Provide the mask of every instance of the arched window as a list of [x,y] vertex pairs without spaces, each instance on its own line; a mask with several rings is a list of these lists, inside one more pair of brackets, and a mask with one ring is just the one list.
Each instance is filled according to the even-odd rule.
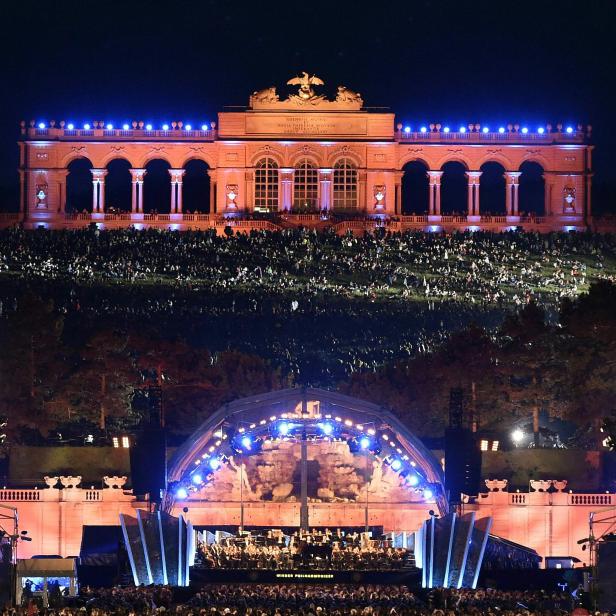
[[293,204],[294,208],[305,209],[314,209],[318,207],[318,187],[319,183],[318,176],[318,172],[314,165],[307,159],[302,159],[295,168],[294,175],[294,195]]
[[263,211],[274,211],[278,209],[278,165],[276,161],[268,156],[258,161],[255,172],[255,196],[254,203],[255,209]]
[[358,208],[357,170],[351,160],[344,158],[335,163],[333,175],[333,205],[334,209],[341,209]]

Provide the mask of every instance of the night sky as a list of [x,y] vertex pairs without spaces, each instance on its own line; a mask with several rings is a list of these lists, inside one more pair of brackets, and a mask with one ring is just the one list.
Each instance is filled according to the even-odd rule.
[[502,124],[519,122],[531,127],[551,122],[592,124],[595,153],[595,208],[616,212],[616,4],[612,1],[454,2],[419,0],[364,2],[305,0],[301,2],[204,0],[200,2],[35,2],[23,0],[1,5],[0,28],[2,100],[0,154],[0,208],[17,208],[17,140],[20,120],[87,122],[98,119],[118,124],[135,119],[160,123],[179,119],[196,125],[213,120],[224,105],[246,105],[251,91],[275,84],[284,93],[286,80],[303,69],[322,77],[331,96],[340,83],[360,92],[368,106],[388,106],[397,114],[398,121],[415,125],[423,122]]

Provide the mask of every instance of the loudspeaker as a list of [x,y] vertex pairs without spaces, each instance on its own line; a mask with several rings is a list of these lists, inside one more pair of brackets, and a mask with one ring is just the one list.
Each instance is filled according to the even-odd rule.
[[616,611],[616,536],[613,540],[610,536],[611,540],[599,542],[597,546],[597,574],[599,591],[598,598],[598,606],[600,611],[605,612],[612,612]]
[[166,454],[166,435],[164,429],[159,428],[147,428],[137,433],[130,448],[131,480],[134,494],[141,495],[149,494],[150,500],[154,502],[159,502],[161,497],[161,491],[166,488],[167,475]]
[[472,495],[478,494],[481,474],[481,453],[478,442],[474,433],[467,429],[461,428],[451,428],[446,430],[445,437],[445,482],[446,488],[449,492],[449,499],[452,504],[457,504],[461,502],[461,493]]

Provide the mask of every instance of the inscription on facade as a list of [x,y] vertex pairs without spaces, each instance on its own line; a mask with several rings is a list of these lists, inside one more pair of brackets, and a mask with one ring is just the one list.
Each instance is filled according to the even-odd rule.
[[358,117],[338,117],[330,115],[281,114],[268,116],[247,116],[246,121],[246,134],[294,135],[314,135],[323,136],[328,135],[365,136],[367,132],[367,123],[366,118]]

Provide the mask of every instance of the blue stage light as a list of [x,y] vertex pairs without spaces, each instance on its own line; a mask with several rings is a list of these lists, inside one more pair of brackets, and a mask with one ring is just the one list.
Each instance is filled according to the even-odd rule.
[[445,126],[443,130],[444,133],[448,133],[450,132],[450,128],[449,126]]
[[217,458],[213,458],[209,461],[209,465],[212,471],[216,471],[221,465],[221,461]]
[[189,124],[188,123],[185,127],[185,130],[189,131],[192,130],[192,126]]
[[46,128],[46,124],[44,122],[40,122],[38,125],[39,130],[40,129],[44,129]]
[[483,133],[488,133],[489,131],[489,127],[485,126],[484,126],[482,130]]
[[426,133],[427,132],[427,128],[424,126],[423,125],[420,129],[421,134],[422,133]]
[[361,436],[359,443],[362,450],[365,450],[369,448],[371,444],[371,440],[367,436],[363,436],[362,438]]
[[418,485],[419,483],[419,477],[414,473],[412,473],[407,476],[406,481],[409,486],[414,487]]
[[397,471],[399,471],[402,467],[402,463],[399,459],[396,458],[391,462],[391,466],[392,470]]
[[123,123],[123,130],[129,130],[129,124],[125,123],[124,125]]
[[505,133],[505,128],[503,127],[499,127],[498,132],[501,134]]
[[408,134],[409,132],[410,134],[411,130],[410,126],[406,126],[405,125],[404,132]]
[[328,422],[324,422],[326,423],[321,424],[321,429],[324,435],[326,436],[330,436],[334,433],[334,428],[332,424]]
[[90,130],[91,126],[89,123],[85,123],[83,128],[86,130]]
[[521,131],[523,134],[527,134],[528,133],[528,129],[527,127],[523,127],[521,130]]
[[169,130],[169,125],[165,123],[164,125],[163,123],[162,129],[166,131]]
[[69,123],[67,126],[67,129],[70,130],[74,130],[74,125],[73,123]]
[[181,487],[176,490],[175,494],[176,498],[182,500],[187,498],[188,497],[188,493],[186,489],[187,488]]
[[290,428],[289,424],[286,422],[281,422],[278,427],[278,431],[280,435],[285,436],[289,434]]
[[201,129],[201,130],[206,131],[210,128],[209,127],[208,124],[202,124]]
[[432,490],[428,489],[425,489],[423,492],[423,496],[425,500],[429,500],[433,498],[433,494]]
[[544,134],[545,130],[544,127],[539,127],[537,131],[540,134]]
[[146,126],[146,130],[151,131],[152,129],[152,124],[147,124]]
[[573,133],[573,127],[569,126],[566,128],[566,132],[569,134]]
[[462,126],[460,126],[459,131],[461,133],[465,133],[466,131],[466,127]]
[[203,481],[202,477],[201,475],[197,473],[192,476],[192,482],[197,485],[201,484]]
[[252,445],[252,440],[250,436],[248,435],[244,435],[241,440],[241,444],[243,448],[248,450],[251,449]]
[[112,123],[108,123],[106,126],[106,129],[109,130],[113,130],[113,125]]

